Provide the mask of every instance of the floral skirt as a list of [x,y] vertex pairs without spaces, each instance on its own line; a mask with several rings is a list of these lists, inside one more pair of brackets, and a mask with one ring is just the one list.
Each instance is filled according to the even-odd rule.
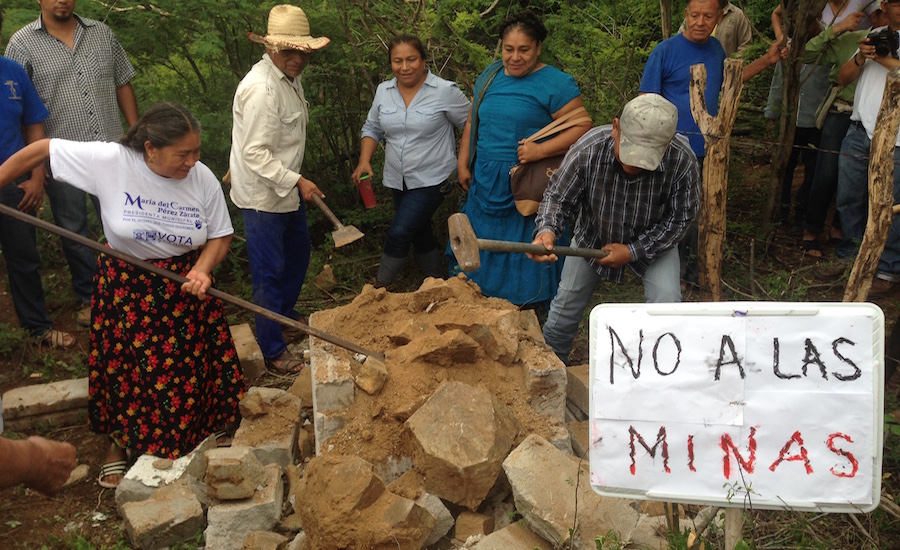
[[[216,429],[239,421],[238,404],[244,393],[245,385],[221,300],[209,297],[205,300],[181,292],[181,285],[105,254],[101,254],[92,303],[89,366],[89,422],[92,431],[110,435],[120,444],[133,451],[172,458],[188,453]],[[151,261],[156,265],[184,276],[196,262],[199,252],[195,251],[178,257]]]

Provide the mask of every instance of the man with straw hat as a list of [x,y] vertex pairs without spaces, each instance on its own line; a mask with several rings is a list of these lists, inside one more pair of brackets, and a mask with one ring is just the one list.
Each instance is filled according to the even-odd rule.
[[[257,305],[294,319],[300,318],[294,307],[299,296],[309,263],[311,246],[303,201],[311,200],[313,195],[325,197],[315,183],[301,175],[300,169],[304,158],[308,110],[300,75],[308,63],[310,53],[327,45],[329,38],[311,36],[307,16],[300,7],[289,5],[276,5],[269,13],[267,35],[248,34],[249,40],[265,45],[265,53],[239,84],[233,102],[232,150],[230,155],[231,199],[242,210],[253,289],[253,300]],[[255,320],[258,341],[268,367],[281,374],[297,374],[304,363],[289,352],[280,324],[258,315]]]

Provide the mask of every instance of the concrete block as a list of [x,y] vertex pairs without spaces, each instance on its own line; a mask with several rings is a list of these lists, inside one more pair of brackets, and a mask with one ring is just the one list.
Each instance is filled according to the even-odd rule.
[[266,486],[248,500],[224,502],[210,506],[207,516],[208,524],[205,534],[206,546],[211,549],[222,550],[241,550],[247,534],[252,531],[267,531],[272,529],[280,519],[283,500],[283,484],[280,467],[276,464],[270,464],[265,467],[267,478]]
[[243,550],[278,550],[280,545],[286,543],[289,539],[277,533],[269,531],[250,531],[244,541]]
[[192,539],[206,526],[206,518],[202,506],[188,486],[186,479],[155,491],[149,499],[139,502],[129,502],[120,507],[120,513],[123,519],[126,531],[132,543],[136,548],[153,549],[167,547],[176,543]]
[[602,497],[591,490],[589,466],[587,461],[580,461],[560,451],[538,435],[532,434],[521,443],[504,461],[503,468],[512,487],[516,508],[526,520],[532,530],[551,543],[566,546],[570,544],[570,531],[575,513],[576,489],[579,521],[573,536],[572,547],[577,550],[595,549],[593,538],[611,530],[616,532],[623,544],[628,544],[640,520],[640,515],[632,506],[633,500],[606,497]]
[[87,407],[75,409],[32,415],[9,420],[4,419],[4,429],[10,431],[28,432],[35,431],[39,428],[43,429],[50,428],[57,428],[73,426],[81,426],[87,424]]
[[587,459],[589,455],[589,449],[590,445],[589,438],[590,422],[586,420],[579,422],[570,422],[566,424],[570,437],[573,454],[579,458],[583,457]]
[[127,503],[145,500],[152,497],[154,491],[158,488],[174,484],[182,479],[188,480],[187,486],[192,490],[201,503],[206,503],[205,486],[202,482],[198,481],[204,478],[206,470],[206,461],[205,452],[216,447],[216,438],[212,435],[205,440],[192,452],[171,462],[166,469],[158,468],[159,458],[151,455],[141,455],[126,473],[122,481],[116,489],[115,499],[121,515],[122,506]]
[[550,427],[549,442],[555,447],[561,451],[568,454],[573,454],[573,449],[571,443],[571,438],[568,430],[565,426],[560,424],[561,425],[554,425]]
[[333,435],[343,428],[347,421],[345,414],[345,410],[327,413],[314,412],[315,442],[315,448],[316,456],[321,456],[323,448],[327,449],[327,440]]
[[589,389],[590,385],[589,367],[588,363],[583,365],[571,366],[566,368],[567,380],[567,397],[569,401],[587,417],[590,412],[589,404],[590,402],[590,393]]
[[566,404],[566,410],[565,417],[567,423],[572,422],[577,422],[587,420],[589,420],[588,415],[586,412],[581,411],[572,401],[567,399]]
[[493,532],[494,522],[493,517],[483,514],[468,511],[464,511],[459,514],[456,521],[454,536],[455,540],[466,541],[470,537],[487,535]]
[[260,486],[266,483],[266,474],[262,465],[250,448],[237,446],[233,446],[229,448],[219,448],[210,450],[206,452],[207,463],[206,484],[209,497],[218,500],[239,500],[250,498]]
[[252,380],[257,378],[266,372],[265,361],[264,357],[249,324],[245,323],[229,327],[238,356],[242,372],[246,380]]
[[309,545],[307,536],[305,532],[299,532],[284,550],[309,550]]
[[331,353],[321,340],[311,337],[310,342],[312,376],[313,384],[313,407],[315,412],[324,413],[347,410],[354,401],[355,386],[353,382],[350,359]]
[[523,370],[525,387],[530,405],[538,413],[560,423],[564,423],[565,417],[566,395],[566,377],[565,366],[559,358],[545,345],[523,345],[517,359]]
[[488,535],[472,547],[472,550],[553,550],[554,546],[533,532],[523,520],[509,525]]
[[520,339],[526,339],[536,344],[545,344],[545,342],[539,320],[534,310],[519,310],[520,332]]
[[428,493],[423,493],[415,502],[429,512],[436,520],[435,524],[424,545],[428,547],[436,543],[449,533],[454,526],[455,521],[451,513],[444,504],[442,500],[436,496]]
[[88,402],[88,378],[58,381],[45,384],[34,385],[15,388],[4,393],[2,397],[3,408],[2,412],[5,424],[14,419],[76,409],[86,409]]
[[252,448],[260,462],[264,465],[275,463],[285,467],[293,462],[297,438],[301,420],[300,416],[301,406],[299,398],[285,391],[272,388],[251,388],[241,403],[242,414],[244,418],[235,434],[232,446],[242,446]]

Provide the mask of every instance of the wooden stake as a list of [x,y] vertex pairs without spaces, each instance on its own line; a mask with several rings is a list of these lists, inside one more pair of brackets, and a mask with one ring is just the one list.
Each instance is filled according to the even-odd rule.
[[730,136],[737,113],[737,109],[742,89],[743,64],[741,60],[727,59],[724,65],[724,80],[718,115],[714,118],[708,113],[705,102],[706,74],[705,64],[691,65],[690,100],[692,113],[706,141],[706,154],[702,177],[699,223],[699,273],[700,297],[702,301],[720,301],[722,292],[721,274],[725,243],[727,187]]
[[744,518],[744,514],[743,509],[738,508],[729,507],[725,509],[725,550],[734,550],[735,546],[742,538],[742,529]]
[[868,220],[863,239],[846,287],[843,302],[865,302],[891,227],[894,199],[893,195],[894,167],[893,158],[900,122],[900,67],[889,70],[884,92],[870,147],[868,191],[869,195],[869,207]]

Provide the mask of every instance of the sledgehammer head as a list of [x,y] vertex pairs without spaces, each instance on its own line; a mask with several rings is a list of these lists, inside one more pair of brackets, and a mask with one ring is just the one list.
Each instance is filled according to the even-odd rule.
[[461,213],[457,213],[450,216],[448,220],[450,244],[452,250],[462,271],[467,272],[473,271],[480,268],[480,260],[478,240],[474,231],[466,215]]

